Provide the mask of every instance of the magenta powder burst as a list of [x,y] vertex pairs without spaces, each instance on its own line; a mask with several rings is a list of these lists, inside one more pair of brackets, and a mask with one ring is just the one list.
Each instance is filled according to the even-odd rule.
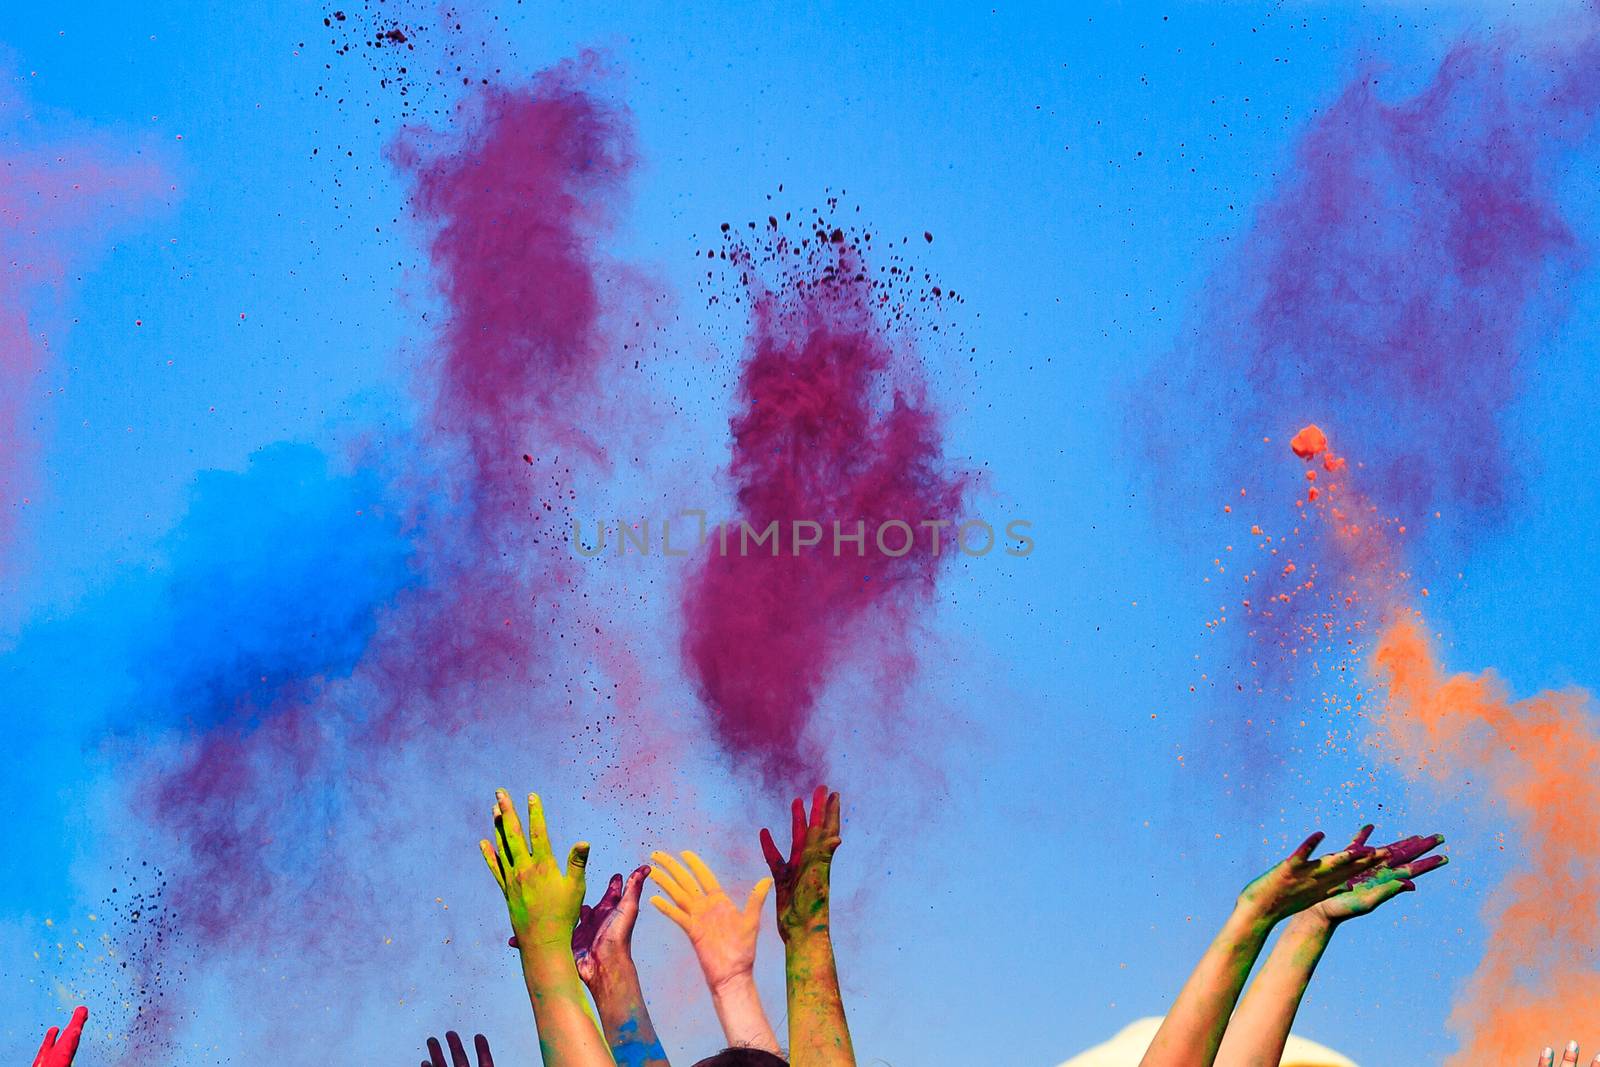
[[[888,322],[908,313],[906,302],[870,273],[862,241],[820,223],[812,235],[792,242],[778,235],[775,218],[765,233],[764,256],[738,244],[728,255],[741,270],[752,313],[732,433],[731,477],[739,511],[726,536],[711,538],[683,593],[683,655],[717,738],[739,767],[776,786],[810,783],[826,768],[822,747],[809,729],[821,691],[845,662],[867,665],[881,675],[904,679],[913,659],[910,640],[918,615],[930,609],[935,579],[952,553],[949,529],[937,555],[923,521],[958,521],[969,479],[945,458],[940,417],[926,404],[923,371],[908,336],[890,330]],[[822,525],[820,544],[797,549],[792,534],[797,519]],[[894,711],[893,693],[880,693],[860,715],[885,715]],[[777,553],[747,541],[777,523]],[[764,263],[775,263],[780,276],[770,289],[756,278]],[[912,527],[916,538],[902,555],[907,538],[900,528],[878,529],[895,520]],[[864,533],[861,542],[835,541],[835,520],[844,534]]]
[[[349,819],[405,786],[386,772],[422,751],[466,765],[491,709],[532,697],[550,657],[550,620],[563,616],[575,565],[563,538],[571,472],[601,460],[598,388],[608,359],[621,357],[606,335],[601,280],[622,270],[596,250],[621,199],[632,160],[627,112],[606,102],[604,76],[590,56],[543,73],[525,88],[482,85],[471,92],[451,133],[408,130],[394,148],[394,162],[414,178],[416,217],[425,230],[446,318],[416,377],[420,424],[355,457],[347,473],[306,445],[263,450],[244,474],[207,474],[172,545],[173,566],[134,660],[174,666],[178,677],[142,667],[138,703],[164,727],[161,746],[142,758],[144,808],[158,831],[176,842],[166,897],[196,953],[250,948],[293,959],[295,946],[316,944],[317,967],[294,972],[304,992],[341,970],[385,982],[372,960],[327,944],[326,930],[384,914],[379,882],[405,883],[405,870],[385,870],[371,828]],[[145,1027],[156,1038],[170,1037],[183,1004],[173,993]],[[525,739],[541,727],[531,720],[510,728]]]

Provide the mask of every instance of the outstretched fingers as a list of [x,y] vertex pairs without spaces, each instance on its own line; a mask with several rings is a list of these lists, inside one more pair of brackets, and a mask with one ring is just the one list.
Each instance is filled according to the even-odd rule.
[[[593,910],[606,911],[614,909],[622,900],[624,889],[623,875],[618,873],[612,875],[608,881],[606,888]],[[585,915],[592,910],[585,906],[579,913]]]
[[1290,859],[1294,861],[1303,862],[1307,861],[1326,835],[1322,831],[1311,833],[1291,855]]
[[651,854],[652,860],[664,867],[684,895],[682,899],[674,895],[675,900],[686,906],[689,900],[705,895],[705,891],[693,873],[669,853],[659,851]]
[[798,862],[804,843],[808,822],[804,801],[800,798],[795,798],[791,806],[791,848],[789,862],[793,864]]
[[519,817],[506,790],[501,789],[496,792],[497,813],[496,824],[500,838],[502,860],[508,868],[527,861],[530,857],[528,843]]
[[683,850],[682,857],[684,862],[692,872],[700,887],[708,895],[724,892],[715,875],[698,854],[690,850]]
[[774,882],[771,876],[758,881],[748,895],[744,913],[748,918],[758,916],[766,898],[773,886]]
[[480,841],[480,849],[485,859],[487,865],[502,893],[506,891],[505,873],[499,856],[495,848],[486,838]]
[[774,878],[778,879],[784,876],[787,865],[783,855],[779,852],[769,829],[763,828],[760,832],[760,840],[763,856]]
[[529,793],[527,800],[529,822],[527,828],[529,849],[531,857],[554,859],[554,854],[550,842],[550,837],[541,799],[537,793]]
[[689,930],[691,921],[689,914],[684,910],[661,896],[657,895],[650,898],[650,903],[686,932]]
[[651,859],[656,863],[649,876],[680,909],[687,908],[695,895],[672,874],[673,862],[671,856],[661,850],[651,853]]
[[642,894],[643,887],[652,870],[651,865],[645,864],[639,866],[629,874],[621,890],[619,902],[637,911]]
[[59,1031],[58,1027],[49,1027],[33,1062],[33,1067],[39,1067],[43,1062],[46,1053],[53,1048]]
[[478,1062],[478,1067],[494,1067],[493,1057],[486,1037],[480,1033],[474,1036],[474,1044]]
[[566,865],[566,874],[569,879],[580,881],[584,879],[591,847],[588,842],[577,842],[570,850]]
[[451,1067],[471,1067],[463,1044],[458,1034],[450,1030],[446,1035],[451,1057]]
[[813,792],[809,824],[809,828],[822,828],[825,815],[825,809],[829,795],[826,785],[818,785]]

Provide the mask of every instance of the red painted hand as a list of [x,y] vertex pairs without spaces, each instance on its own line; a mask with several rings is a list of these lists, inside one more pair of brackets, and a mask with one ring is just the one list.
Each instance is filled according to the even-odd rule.
[[72,1064],[80,1042],[82,1029],[88,1016],[88,1009],[82,1005],[75,1009],[65,1030],[60,1032],[56,1027],[49,1028],[33,1063],[33,1067],[68,1067]]
[[826,786],[817,786],[808,818],[803,800],[796,798],[792,805],[792,845],[787,861],[777,849],[770,830],[763,828],[760,835],[762,850],[774,880],[778,929],[786,943],[794,934],[827,931],[830,872],[832,858],[840,844],[840,795],[828,792]]
[[[431,1037],[426,1041],[430,1059],[421,1063],[421,1067],[472,1067],[459,1035],[454,1030],[446,1034],[451,1059],[447,1066],[444,1056],[444,1051],[437,1039]],[[494,1061],[486,1038],[480,1034],[473,1039],[478,1062],[477,1067],[494,1067]]]

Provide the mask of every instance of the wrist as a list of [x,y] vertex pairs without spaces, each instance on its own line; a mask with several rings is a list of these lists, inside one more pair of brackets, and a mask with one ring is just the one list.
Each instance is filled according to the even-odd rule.
[[540,921],[535,920],[521,923],[513,921],[512,926],[519,946],[544,951],[564,950],[570,954],[573,931],[576,924],[564,925],[560,922]]
[[1288,923],[1284,936],[1310,940],[1320,938],[1324,939],[1329,938],[1339,922],[1327,916],[1320,907],[1313,907],[1294,916]]
[[755,988],[753,967],[729,971],[719,975],[705,974],[710,993],[715,998],[729,997],[743,994]]
[[1230,921],[1239,924],[1246,924],[1270,931],[1284,916],[1280,914],[1265,901],[1248,895],[1241,895],[1237,901]]
[[636,967],[629,953],[595,954],[594,978],[586,981],[586,984],[595,995],[639,986]]

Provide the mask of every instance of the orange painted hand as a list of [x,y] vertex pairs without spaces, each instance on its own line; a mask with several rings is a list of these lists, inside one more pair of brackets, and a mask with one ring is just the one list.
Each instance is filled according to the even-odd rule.
[[480,841],[480,849],[505,898],[514,934],[522,951],[558,947],[563,953],[570,952],[572,935],[578,921],[585,891],[585,870],[590,846],[583,841],[571,847],[564,872],[557,863],[551,848],[540,798],[535,793],[528,796],[529,824],[525,832],[506,791],[498,789],[494,814],[495,843]]
[[[1415,890],[1415,879],[1448,863],[1447,855],[1425,855],[1444,842],[1443,834],[1424,837],[1407,837],[1384,847],[1391,855],[1384,864],[1367,872],[1343,891],[1307,909],[1307,915],[1325,921],[1334,926],[1348,919],[1370,913],[1383,903],[1401,894]],[[1363,846],[1372,829],[1366,826],[1352,843],[1352,847]]]
[[75,1009],[65,1030],[60,1032],[56,1027],[49,1028],[33,1063],[33,1067],[68,1067],[72,1064],[80,1042],[81,1033],[88,1015],[88,1009],[82,1005]]
[[792,804],[792,843],[789,857],[786,861],[777,848],[769,830],[763,827],[760,837],[763,852],[774,879],[779,933],[786,942],[798,933],[827,931],[830,875],[832,858],[840,844],[840,797],[838,793],[829,793],[825,786],[817,786],[808,818],[803,800],[796,798]]
[[771,877],[759,880],[749,893],[743,909],[736,906],[707,865],[693,851],[683,851],[681,862],[666,852],[656,851],[650,856],[656,865],[650,874],[670,899],[654,895],[650,902],[682,929],[689,938],[710,989],[714,992],[730,981],[753,972],[763,902],[773,885]]
[[1391,861],[1396,856],[1396,845],[1373,848],[1364,844],[1372,828],[1366,826],[1345,850],[1313,860],[1310,855],[1325,835],[1320,832],[1312,834],[1288,857],[1247,885],[1240,895],[1239,904],[1270,924],[1318,904],[1349,889],[1352,880],[1363,881],[1369,873]]

